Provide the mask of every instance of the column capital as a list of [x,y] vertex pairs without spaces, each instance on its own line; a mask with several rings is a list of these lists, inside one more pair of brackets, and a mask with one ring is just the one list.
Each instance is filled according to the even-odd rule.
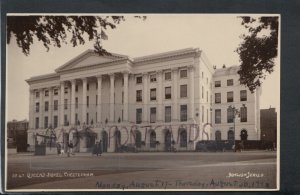
[[192,65],[188,65],[190,66],[187,66],[190,71],[193,71],[194,70],[194,66]]
[[81,78],[82,82],[87,82],[87,78],[83,77],[85,78]]
[[97,75],[96,78],[98,79],[102,79],[103,77],[103,75]]
[[130,72],[126,70],[127,71],[123,71],[122,74],[125,75],[129,75],[130,73]]
[[177,67],[175,67],[171,69],[172,72],[176,72],[180,69]]
[[163,70],[157,70],[156,73],[158,74],[162,74],[163,72]]
[[148,72],[143,72],[142,75],[143,77],[147,77],[149,75]]
[[110,78],[114,78],[115,77],[115,73],[110,73],[108,74]]
[[75,84],[76,84],[76,79],[71,79],[70,81],[72,85]]

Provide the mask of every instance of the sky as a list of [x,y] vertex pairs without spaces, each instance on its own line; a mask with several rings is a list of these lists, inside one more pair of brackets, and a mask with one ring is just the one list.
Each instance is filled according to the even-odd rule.
[[[126,21],[121,23],[116,29],[106,31],[109,39],[103,42],[104,48],[111,52],[135,57],[147,55],[192,47],[201,49],[206,55],[211,63],[219,68],[224,64],[228,67],[234,65],[239,65],[239,57],[235,50],[242,41],[240,35],[246,32],[245,28],[241,24],[241,20],[238,15],[210,14],[157,14],[153,15],[147,15],[147,19],[143,20],[135,18],[131,15],[125,15]],[[6,102],[7,120],[19,120],[28,119],[29,109],[29,87],[25,80],[33,76],[44,74],[53,73],[55,69],[88,49],[93,49],[93,42],[87,41],[85,45],[74,47],[70,44],[64,45],[61,48],[51,47],[48,52],[42,44],[36,40],[31,47],[29,56],[25,56],[14,40],[11,40],[11,43],[7,45],[6,94]],[[271,75],[268,75],[262,86],[261,104],[261,108],[275,107],[278,113],[280,98],[280,74],[279,57],[276,61],[275,70]]]

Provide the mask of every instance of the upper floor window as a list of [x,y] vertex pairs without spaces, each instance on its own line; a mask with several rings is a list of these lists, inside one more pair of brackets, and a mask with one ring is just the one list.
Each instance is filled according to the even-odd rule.
[[156,121],[156,109],[157,108],[153,107],[151,108],[150,109],[150,123],[155,123]]
[[171,80],[171,72],[166,72],[165,75],[165,80]]
[[156,100],[156,88],[152,88],[154,89],[150,89],[150,100]]
[[241,90],[240,93],[240,101],[247,101],[247,91],[245,90]]
[[165,99],[171,99],[171,87],[165,87]]
[[75,108],[78,108],[78,97],[76,97],[75,100]]
[[138,76],[137,78],[136,76],[136,84],[141,84],[142,82],[142,76]]
[[39,112],[39,108],[40,104],[38,101],[36,104],[36,112]]
[[233,102],[234,101],[233,92],[231,91],[232,92],[227,92],[227,102]]
[[180,105],[180,121],[187,121],[187,105]]
[[35,93],[36,98],[39,98],[40,97],[40,93],[38,92]]
[[215,87],[221,87],[221,81],[215,81]]
[[75,91],[78,92],[78,85],[75,85]]
[[90,86],[88,82],[87,84],[87,91],[89,91],[89,86]]
[[86,101],[87,101],[86,104],[88,108],[89,106],[89,97],[88,95]]
[[247,122],[247,107],[242,107],[240,108],[241,122]]
[[166,106],[165,109],[165,122],[171,122],[171,106]]
[[45,111],[47,112],[49,109],[49,102],[47,101],[45,101]]
[[183,98],[187,97],[187,85],[180,85],[180,97]]
[[136,109],[136,123],[139,124],[142,122],[142,109],[140,108],[138,109]]
[[68,92],[68,87],[65,87],[64,89],[64,93],[67,94]]
[[183,70],[181,70],[180,73],[180,78],[187,78],[187,70],[185,69]]
[[54,108],[53,108],[55,111],[58,110],[58,100],[54,100]]
[[58,95],[58,89],[56,89],[58,88],[54,89],[54,95]]
[[156,74],[151,74],[150,77],[150,82],[156,82],[157,81],[156,78]]
[[233,86],[233,79],[228,79],[227,82],[227,86]]
[[46,97],[49,96],[49,90],[45,90],[45,92],[44,92]]
[[68,99],[64,99],[64,109],[68,109]]
[[221,122],[221,109],[216,109],[215,112],[215,122],[216,124],[220,124]]
[[215,103],[221,103],[221,93],[215,93]]
[[234,112],[232,108],[227,108],[227,122],[230,123],[234,122]]
[[136,93],[136,100],[137,102],[141,102],[142,100],[142,90],[137,90]]

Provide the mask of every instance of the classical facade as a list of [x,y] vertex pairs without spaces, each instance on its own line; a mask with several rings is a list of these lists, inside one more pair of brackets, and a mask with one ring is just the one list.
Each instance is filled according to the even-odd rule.
[[252,94],[249,89],[239,83],[239,76],[237,72],[240,68],[237,66],[227,67],[215,70],[213,77],[213,93],[214,97],[213,104],[213,119],[214,117],[213,125],[214,131],[211,137],[216,140],[260,140],[260,101],[261,89],[259,88],[255,91]]
[[[104,151],[112,152],[131,147],[144,151],[167,151],[173,148],[180,150],[193,150],[199,140],[207,140],[214,139],[215,134],[212,119],[213,109],[217,108],[212,100],[216,88],[212,86],[218,76],[218,71],[214,70],[202,50],[191,48],[135,58],[117,54],[106,56],[99,56],[90,49],[56,69],[55,73],[34,77],[27,80],[30,87],[30,104],[28,140],[33,149],[34,145],[47,140],[60,142],[64,145],[69,142],[73,142],[77,151],[89,151],[96,141],[102,140]],[[251,103],[253,95],[248,94],[249,111],[257,108]],[[253,139],[259,139],[254,135],[257,130],[253,127],[247,129]],[[235,79],[238,75],[232,75]]]

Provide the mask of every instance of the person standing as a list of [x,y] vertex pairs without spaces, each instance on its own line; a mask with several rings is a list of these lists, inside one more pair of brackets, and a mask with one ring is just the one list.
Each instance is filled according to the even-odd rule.
[[68,156],[69,158],[70,154],[74,155],[73,150],[73,144],[71,140],[68,145],[68,149],[69,147],[68,152]]
[[98,145],[98,152],[97,156],[99,154],[100,157],[102,153],[102,141],[101,139]]

